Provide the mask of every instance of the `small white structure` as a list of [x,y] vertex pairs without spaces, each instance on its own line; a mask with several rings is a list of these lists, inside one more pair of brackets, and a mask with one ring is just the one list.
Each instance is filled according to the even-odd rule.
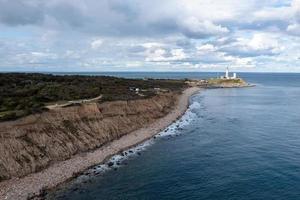
[[227,66],[225,73],[225,75],[220,77],[222,79],[237,79],[237,74],[235,73],[233,73],[233,76],[230,76],[229,72],[229,68]]
[[140,91],[140,89],[138,88],[133,87],[129,87],[129,90],[136,93],[137,95]]
[[231,78],[236,79],[237,77],[236,73],[233,73],[233,77]]

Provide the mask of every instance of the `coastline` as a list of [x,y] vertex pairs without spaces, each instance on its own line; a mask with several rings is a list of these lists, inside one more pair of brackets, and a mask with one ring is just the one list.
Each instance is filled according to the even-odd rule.
[[91,152],[77,155],[68,160],[53,164],[52,166],[40,172],[32,174],[22,178],[14,178],[0,183],[0,199],[11,199],[15,200],[22,199],[27,199],[27,197],[37,195],[46,188],[52,188],[70,179],[79,173],[90,167],[103,162],[108,158],[123,150],[127,149],[140,143],[150,138],[168,126],[177,119],[184,114],[189,104],[189,98],[201,89],[197,87],[192,87],[183,91],[183,92],[179,97],[177,104],[172,111],[152,124],[146,127],[130,133],[102,147]]

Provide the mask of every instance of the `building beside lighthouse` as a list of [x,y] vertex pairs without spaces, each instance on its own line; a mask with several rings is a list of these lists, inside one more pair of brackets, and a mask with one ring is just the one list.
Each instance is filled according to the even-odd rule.
[[220,77],[222,79],[237,79],[237,74],[236,73],[232,73],[232,76],[230,76],[229,69],[227,66],[225,73],[225,75]]

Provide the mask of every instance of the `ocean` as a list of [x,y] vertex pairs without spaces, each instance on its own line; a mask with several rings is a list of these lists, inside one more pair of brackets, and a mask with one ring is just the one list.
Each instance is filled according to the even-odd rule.
[[[300,74],[243,73],[239,75],[250,83],[256,84],[256,87],[247,88],[213,89],[203,91],[193,96],[190,100],[190,106],[186,113],[175,123],[152,139],[126,152],[128,157],[115,156],[110,160],[119,164],[109,169],[104,165],[96,166],[89,170],[90,175],[83,175],[49,192],[46,198],[51,199],[90,200],[94,199],[113,200],[168,200],[197,199],[222,200],[295,199],[300,199]],[[162,78],[204,78],[216,76],[218,73],[179,73],[108,73],[104,74],[130,78],[141,78],[145,77]]]

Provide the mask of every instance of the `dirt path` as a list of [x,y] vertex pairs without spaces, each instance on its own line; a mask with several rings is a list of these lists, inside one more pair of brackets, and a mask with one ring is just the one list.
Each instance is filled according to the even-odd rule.
[[76,104],[87,103],[96,101],[101,99],[102,97],[102,95],[99,96],[91,99],[85,99],[77,100],[69,101],[66,103],[61,104],[57,104],[45,106],[47,108],[50,110],[58,108],[60,108],[72,105],[72,104]]

